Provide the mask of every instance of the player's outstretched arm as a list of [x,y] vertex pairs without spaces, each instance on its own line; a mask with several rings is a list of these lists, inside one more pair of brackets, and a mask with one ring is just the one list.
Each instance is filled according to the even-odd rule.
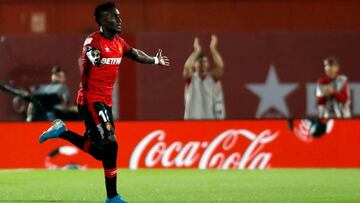
[[144,52],[140,50],[133,48],[128,52],[124,55],[124,56],[128,57],[137,62],[147,64],[154,64],[162,66],[170,66],[170,61],[168,57],[162,55],[162,51],[163,50],[159,49],[155,57],[150,56],[148,55]]
[[188,79],[192,77],[195,65],[195,62],[197,58],[198,58],[201,53],[201,48],[200,43],[198,38],[196,37],[194,40],[194,45],[193,43],[194,49],[193,51],[186,61],[184,65],[183,76],[184,79]]
[[212,73],[214,77],[218,78],[218,79],[223,75],[224,69],[224,63],[222,57],[219,52],[217,48],[218,43],[218,39],[216,35],[213,35],[211,36],[210,49],[214,63],[214,68]]

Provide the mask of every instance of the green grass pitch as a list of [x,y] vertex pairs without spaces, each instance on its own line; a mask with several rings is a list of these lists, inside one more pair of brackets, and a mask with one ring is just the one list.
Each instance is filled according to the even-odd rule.
[[[273,202],[277,203],[286,202],[293,203],[322,202],[330,203],[337,202],[341,203],[360,202],[360,169],[327,169],[323,170],[317,169],[273,169],[264,171],[234,170],[139,170],[135,171],[123,170],[118,170],[118,188],[124,198],[131,203],[142,202],[177,202],[181,203],[194,202],[241,202],[245,203],[260,202]],[[1,170],[0,175],[0,202],[69,202],[73,203],[90,202],[104,202],[105,194],[103,179],[103,172],[99,170],[75,171],[17,170]]]

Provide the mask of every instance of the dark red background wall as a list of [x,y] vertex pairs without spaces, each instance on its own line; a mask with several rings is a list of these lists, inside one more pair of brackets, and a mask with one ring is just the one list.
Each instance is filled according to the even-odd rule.
[[[224,85],[227,103],[233,110],[229,112],[230,118],[246,117],[254,115],[258,99],[244,90],[234,92],[235,85],[240,79],[242,87],[246,82],[263,82],[267,73],[268,63],[278,63],[278,73],[281,80],[293,82],[297,79],[289,67],[297,69],[301,66],[306,66],[308,70],[317,76],[300,77],[301,82],[310,82],[321,73],[321,59],[329,54],[339,54],[352,79],[359,81],[355,46],[358,42],[356,39],[360,30],[360,1],[351,0],[315,1],[256,0],[252,1],[240,0],[207,1],[203,0],[188,1],[172,0],[125,0],[116,2],[123,16],[125,37],[131,44],[152,53],[160,46],[173,58],[173,72],[152,70],[125,60],[120,72],[120,118],[125,119],[180,119],[183,112],[181,74],[182,64],[191,50],[191,40],[196,35],[203,36],[203,40],[208,39],[210,33],[218,33],[221,41],[220,48],[224,55],[228,69],[225,74]],[[79,54],[82,42],[86,33],[97,29],[92,14],[94,6],[101,1],[69,0],[0,0],[0,34],[7,37],[5,42],[0,45],[0,75],[1,81],[13,80],[23,86],[33,83],[46,82],[51,65],[62,65],[70,72],[69,83],[74,98],[78,83],[78,69],[76,60]],[[35,13],[43,13],[46,17],[46,30],[42,33],[32,33],[31,28],[31,16]],[[18,120],[22,118],[11,114],[12,110],[9,106],[10,98],[1,92],[0,99],[6,108],[0,108],[0,119]],[[298,96],[287,98],[293,114],[303,116],[305,101],[300,103],[298,98],[305,97],[302,89]],[[288,42],[305,45],[297,50],[299,55],[296,60],[286,55],[289,51],[285,47]],[[167,88],[155,87],[155,92],[150,84],[162,79],[166,83],[175,78]],[[251,106],[250,114],[237,107],[241,105]],[[308,50],[312,49],[312,41],[321,47],[315,47],[311,55],[306,55]],[[239,102],[238,97],[248,96],[251,100]],[[237,56],[245,57],[240,63],[235,60]],[[155,105],[149,98],[153,96],[157,97]],[[242,67],[251,67],[254,72],[249,72]],[[354,38],[347,38],[349,31]],[[248,78],[247,73],[256,75]],[[336,42],[331,45],[334,37]],[[235,41],[236,47],[231,46]],[[235,78],[236,74],[242,77]],[[259,48],[265,53],[260,53]],[[259,54],[261,59],[257,61]]]
[[[301,30],[360,30],[360,14],[358,10],[360,2],[356,0],[311,0],[307,1],[297,0],[224,0],[220,1],[214,0],[124,0],[116,1],[123,16],[126,32],[131,33],[155,31],[160,32],[191,32],[195,31],[208,32],[223,31],[227,32],[242,31],[259,31],[290,30],[294,31]],[[47,16],[48,28],[46,33],[79,33],[92,30],[96,28],[91,17],[94,6],[101,1],[89,0],[0,0],[0,33],[30,33],[29,20],[33,12],[44,12]]]

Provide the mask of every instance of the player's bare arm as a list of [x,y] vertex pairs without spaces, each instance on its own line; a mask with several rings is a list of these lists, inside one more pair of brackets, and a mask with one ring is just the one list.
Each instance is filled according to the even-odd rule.
[[224,63],[222,57],[217,48],[218,44],[218,39],[216,35],[213,35],[211,36],[210,49],[212,56],[214,64],[214,67],[212,71],[213,76],[218,79],[223,75],[224,69]]
[[199,56],[201,53],[202,49],[198,38],[197,37],[194,39],[194,43],[193,45],[194,49],[193,51],[188,58],[185,63],[183,73],[183,77],[184,79],[188,79],[191,78],[194,70],[193,69],[195,65],[196,60]]
[[144,52],[138,49],[132,48],[130,51],[123,55],[137,62],[147,64],[154,64],[162,66],[170,66],[170,61],[168,57],[162,55],[162,51],[163,50],[159,49],[155,57],[150,56]]

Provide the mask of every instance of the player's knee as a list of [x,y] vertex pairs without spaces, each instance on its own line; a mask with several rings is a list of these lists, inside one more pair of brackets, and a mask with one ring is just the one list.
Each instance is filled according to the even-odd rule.
[[115,145],[115,142],[117,145],[117,140],[115,134],[113,133],[109,133],[101,140],[102,146]]
[[115,140],[114,142],[111,142],[111,146],[112,144],[111,148],[115,151],[117,152],[118,148],[118,144]]
[[114,133],[110,133],[108,137],[106,139],[109,143],[113,142],[117,142],[117,141],[116,137]]
[[115,138],[115,140],[112,139],[111,141],[109,140],[106,145],[107,148],[111,150],[117,150],[118,148],[118,144]]

